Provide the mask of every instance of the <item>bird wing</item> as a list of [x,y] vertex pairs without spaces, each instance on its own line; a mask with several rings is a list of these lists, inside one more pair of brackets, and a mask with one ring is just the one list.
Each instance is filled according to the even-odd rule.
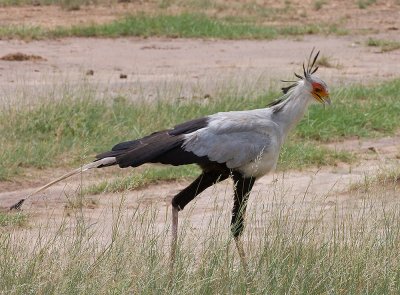
[[264,153],[266,153],[275,139],[275,130],[273,122],[258,112],[233,112],[231,113],[219,113],[210,118],[208,126],[187,135],[183,146],[186,151],[192,152],[199,157],[206,156],[212,161],[220,163],[226,163],[227,167],[231,169],[240,167],[254,161]]
[[114,146],[111,151],[103,152],[95,157],[99,160],[110,157],[116,157],[116,162],[108,165],[118,164],[122,168],[131,166],[136,167],[145,163],[155,161],[164,154],[169,152],[175,148],[181,146],[184,140],[184,135],[190,133],[207,126],[208,122],[208,117],[203,117],[177,125],[172,129],[159,131],[138,139],[122,142]]

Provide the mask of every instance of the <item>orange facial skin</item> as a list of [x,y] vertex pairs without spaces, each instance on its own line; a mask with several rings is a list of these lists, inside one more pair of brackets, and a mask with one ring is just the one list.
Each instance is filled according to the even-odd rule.
[[[315,99],[321,103],[323,103],[323,104],[327,102],[329,103],[330,102],[329,97],[329,93],[325,87],[319,83],[315,82],[313,82],[312,85],[313,89],[311,92]],[[323,99],[326,98],[328,99]]]

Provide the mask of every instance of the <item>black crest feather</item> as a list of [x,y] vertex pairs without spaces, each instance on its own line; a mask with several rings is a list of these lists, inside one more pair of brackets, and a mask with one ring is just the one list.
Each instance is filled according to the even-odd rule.
[[286,87],[282,87],[281,89],[284,94],[286,94],[289,90],[297,85],[297,81],[296,83],[290,85]]
[[[307,63],[307,67],[306,67],[304,62],[302,66],[303,68],[303,73],[304,77],[296,73],[294,73],[295,77],[296,77],[301,80],[307,79],[307,77],[313,74],[317,71],[319,67],[317,65],[316,67],[316,62],[320,53],[320,51],[319,51],[313,56],[315,48],[315,46],[311,51]],[[296,82],[286,87],[281,88],[284,94],[286,94],[289,90],[297,85],[297,82],[293,81],[288,81],[282,80],[282,82]]]

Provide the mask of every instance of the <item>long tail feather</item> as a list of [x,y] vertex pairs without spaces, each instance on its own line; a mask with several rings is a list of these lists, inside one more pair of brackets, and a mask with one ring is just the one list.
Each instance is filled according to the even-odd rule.
[[59,182],[74,175],[81,173],[94,168],[100,168],[98,167],[108,166],[112,165],[116,163],[116,158],[114,157],[109,157],[90,163],[86,164],[79,168],[69,172],[54,180],[50,182],[39,188],[30,194],[25,198],[20,200],[15,204],[10,207],[10,210],[19,210],[24,202],[25,201],[31,197]]

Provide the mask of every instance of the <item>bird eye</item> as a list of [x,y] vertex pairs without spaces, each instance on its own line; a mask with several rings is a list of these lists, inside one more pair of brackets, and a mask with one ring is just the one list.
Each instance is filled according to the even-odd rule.
[[320,88],[316,88],[315,91],[317,92],[321,92],[323,90]]

